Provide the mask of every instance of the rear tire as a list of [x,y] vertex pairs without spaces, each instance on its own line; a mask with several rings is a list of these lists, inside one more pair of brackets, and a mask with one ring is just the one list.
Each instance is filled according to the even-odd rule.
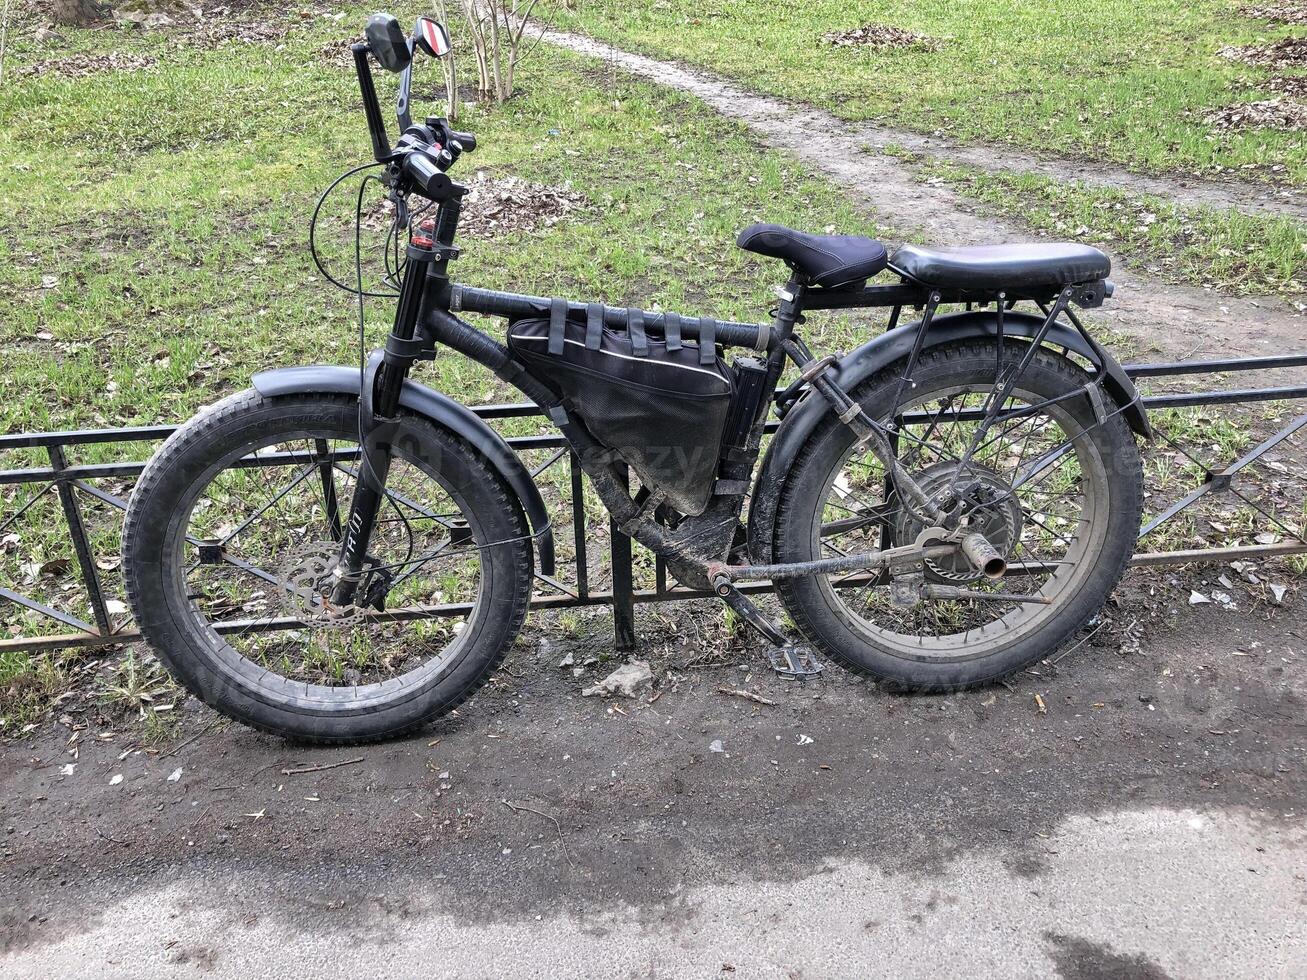
[[[1053,602],[1048,605],[966,600],[955,604],[964,610],[941,628],[937,616],[917,638],[902,624],[920,622],[884,601],[863,606],[847,601],[854,588],[836,588],[831,575],[780,580],[777,591],[796,626],[827,656],[853,670],[873,676],[893,689],[920,691],[954,690],[996,681],[1052,653],[1091,620],[1115,587],[1133,554],[1142,504],[1141,464],[1133,435],[1119,412],[1098,426],[1088,397],[1071,397],[1044,411],[1057,416],[1068,440],[1075,434],[1073,456],[1077,481],[1065,495],[1084,504],[1071,529],[1058,525],[1074,542],[1061,557],[1077,562],[1059,561],[1041,585],[1022,582],[1008,592],[1040,591]],[[828,415],[800,451],[781,494],[774,543],[777,562],[796,562],[831,556],[832,528],[850,523],[845,515],[828,516],[834,499],[850,513],[866,511],[857,493],[872,494],[878,477],[870,478],[849,495],[846,470],[857,457],[852,430]],[[994,381],[997,351],[993,341],[970,341],[940,346],[921,354],[906,401],[925,403],[943,393],[986,392]],[[1041,349],[1018,386],[1029,404],[1075,391],[1090,378],[1069,359]],[[850,392],[871,418],[885,420],[906,365],[899,361]],[[1024,556],[1022,537],[1036,525],[1027,515],[1013,518],[1015,550]],[[912,541],[892,539],[892,532],[877,531],[883,538],[843,550],[849,553],[883,547],[887,533],[895,546]],[[1018,359],[1027,346],[1010,340],[1004,352],[1010,360]],[[934,580],[946,582],[957,569],[947,569]],[[973,590],[987,587],[981,582],[966,586]]]
[[[440,655],[394,677],[355,686],[311,682],[283,676],[249,657],[217,630],[195,595],[194,541],[187,538],[192,511],[220,476],[233,473],[234,461],[269,444],[357,439],[358,404],[355,398],[327,395],[301,395],[268,399],[250,390],[228,398],[187,423],[169,438],[147,465],[131,497],[124,528],[124,569],[128,596],[141,633],[173,676],[198,698],[224,714],[260,730],[303,742],[348,744],[399,736],[455,708],[481,686],[503,659],[524,620],[532,577],[532,554],[527,523],[515,496],[485,460],[460,438],[418,416],[403,415],[396,444],[413,446],[413,472],[456,505],[471,531],[478,583],[474,606]],[[407,664],[409,655],[401,649],[396,658]]]

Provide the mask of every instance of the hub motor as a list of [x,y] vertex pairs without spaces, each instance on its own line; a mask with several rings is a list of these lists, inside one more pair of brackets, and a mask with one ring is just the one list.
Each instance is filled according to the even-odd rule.
[[[968,464],[963,475],[958,478],[950,496],[940,499],[958,472],[957,461],[940,461],[912,475],[924,491],[948,514],[957,514],[963,526],[970,531],[982,534],[1004,558],[1009,558],[1020,538],[1024,517],[1022,508],[1007,482],[993,470],[974,462]],[[950,583],[971,583],[983,578],[983,572],[972,567],[961,551],[951,557],[925,560],[927,578]],[[926,526],[901,508],[894,525],[894,540],[898,543],[913,542]]]

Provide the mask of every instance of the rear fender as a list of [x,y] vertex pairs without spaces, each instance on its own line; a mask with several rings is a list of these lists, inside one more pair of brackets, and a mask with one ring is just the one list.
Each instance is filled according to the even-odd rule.
[[[476,449],[509,486],[517,497],[531,525],[540,572],[545,575],[554,575],[554,542],[549,516],[538,488],[521,460],[500,435],[469,409],[443,394],[410,379],[405,381],[400,396],[401,406],[454,433]],[[313,365],[268,370],[254,375],[252,385],[263,396],[272,397],[309,393],[360,395],[360,374],[358,368],[324,365]]]
[[[749,553],[755,563],[772,563],[775,519],[784,483],[802,446],[832,408],[822,396],[811,390],[794,405],[772,439],[757,478],[751,500],[748,523]],[[1152,433],[1138,391],[1119,363],[1104,351],[1101,358],[1078,331],[1058,321],[1048,331],[1044,343],[1053,347],[1064,348],[1086,358],[1105,374],[1104,388],[1120,408],[1131,429],[1147,439]],[[837,362],[835,380],[847,392],[894,362],[910,354],[919,324],[913,323],[889,331],[860,346]],[[932,323],[922,349],[962,340],[991,338],[997,335],[996,315],[992,309],[939,316]],[[1004,313],[1004,337],[1033,338],[1044,324],[1044,317],[1009,311]]]

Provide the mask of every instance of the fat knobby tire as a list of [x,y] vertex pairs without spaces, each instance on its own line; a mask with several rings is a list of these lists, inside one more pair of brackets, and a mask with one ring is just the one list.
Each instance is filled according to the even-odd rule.
[[[857,630],[832,603],[816,577],[782,580],[777,587],[786,610],[799,628],[826,656],[852,670],[872,676],[890,690],[930,692],[958,690],[998,681],[1057,651],[1097,613],[1119,581],[1133,553],[1142,505],[1141,463],[1134,436],[1119,412],[1098,426],[1088,396],[1063,402],[1104,460],[1108,475],[1108,526],[1097,554],[1086,555],[1093,569],[1071,594],[1057,599],[1057,615],[1018,641],[997,644],[973,658],[938,662],[904,657],[866,630]],[[800,451],[783,487],[773,544],[778,562],[814,559],[813,530],[826,494],[824,482],[853,445],[852,431],[829,415],[815,430]],[[912,375],[916,390],[927,392],[953,384],[990,384],[994,376],[997,352],[993,341],[967,341],[938,346],[922,354]],[[1039,351],[1020,386],[1047,397],[1071,391],[1089,381],[1089,376],[1069,359],[1050,351]],[[890,411],[890,398],[907,365],[900,361],[864,382],[851,393],[873,419]],[[1007,358],[1016,359],[1027,346],[1009,341]]]
[[483,684],[503,660],[525,618],[531,585],[533,561],[527,524],[518,500],[497,473],[462,439],[422,418],[406,414],[400,423],[439,464],[438,471],[480,541],[501,542],[481,552],[481,593],[460,637],[461,653],[442,669],[406,682],[402,676],[363,688],[326,688],[288,680],[245,660],[195,615],[175,563],[191,495],[212,478],[217,462],[240,447],[279,433],[329,433],[328,438],[357,438],[357,399],[342,396],[306,395],[266,398],[251,390],[231,396],[194,418],[170,437],[146,466],[133,492],[124,525],[124,570],[128,597],[142,635],[175,678],[209,706],[261,731],[307,743],[348,745],[400,736],[459,706]]

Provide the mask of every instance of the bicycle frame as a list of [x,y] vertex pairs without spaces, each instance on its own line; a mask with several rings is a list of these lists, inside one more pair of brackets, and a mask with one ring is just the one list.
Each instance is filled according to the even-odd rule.
[[[763,572],[774,578],[825,571],[830,559],[774,566],[754,529],[775,515],[777,481],[766,467],[757,486],[754,473],[766,420],[774,405],[783,416],[809,392],[818,392],[817,408],[800,415],[833,412],[880,461],[904,506],[932,530],[931,545],[947,541],[990,569],[1002,562],[994,551],[973,540],[965,545],[957,516],[945,513],[898,463],[896,433],[904,421],[894,409],[885,424],[869,418],[848,393],[862,368],[858,351],[849,358],[815,357],[794,331],[807,309],[890,308],[887,336],[893,336],[904,307],[922,309],[894,400],[897,407],[942,304],[994,305],[998,357],[995,388],[985,406],[968,457],[994,424],[1004,419],[1003,404],[1040,346],[1056,331],[1057,340],[1088,358],[1098,372],[1084,392],[1094,404],[1098,425],[1106,420],[1109,399],[1128,415],[1137,432],[1148,434],[1138,395],[1120,368],[1094,340],[1069,308],[1073,302],[1085,307],[1099,306],[1112,289],[1105,280],[1034,293],[1006,290],[970,293],[952,292],[914,283],[833,289],[812,288],[798,271],[776,292],[778,303],[768,324],[712,321],[709,343],[748,348],[765,355],[765,377],[745,444],[721,451],[712,495],[704,512],[667,521],[658,495],[643,487],[633,498],[615,452],[599,442],[549,387],[531,375],[508,348],[459,318],[459,311],[512,318],[547,315],[565,301],[475,288],[450,282],[448,264],[459,256],[455,241],[465,190],[428,162],[421,168],[422,191],[438,205],[435,219],[412,229],[392,329],[380,357],[370,358],[360,390],[360,435],[364,442],[362,473],[343,534],[332,601],[349,604],[365,574],[368,547],[383,497],[391,453],[380,427],[394,418],[404,382],[415,361],[432,358],[441,344],[483,365],[538,404],[568,440],[619,530],[662,556],[685,585],[711,587],[754,621],[754,613],[730,582]],[[397,117],[404,135],[393,149],[382,119],[364,43],[352,48],[375,158],[388,167],[386,183],[395,190],[404,187],[405,147],[410,122],[408,96],[414,39],[409,39]],[[1014,370],[1004,368],[1005,313],[1022,300],[1035,303],[1045,316],[1037,328],[1020,331],[1028,347]],[[726,563],[740,523],[742,504],[753,488],[747,553],[760,565]],[[627,329],[632,311],[603,305],[602,318],[606,326]],[[649,333],[662,333],[665,314],[636,311]],[[681,336],[699,340],[703,318],[681,317]],[[789,360],[799,366],[799,378],[778,395],[775,390]],[[582,313],[595,304],[566,302],[566,313]],[[867,569],[884,560],[884,553],[864,555]],[[1075,327],[1074,335],[1056,323],[1064,313]],[[397,194],[398,213],[407,215],[402,193]],[[780,635],[754,622],[775,639]]]
[[[1037,328],[1021,331],[1023,358],[997,382],[976,434],[977,441],[1006,416],[1000,407],[1039,347],[1057,326],[1059,343],[1074,346],[1099,368],[1093,387],[1123,380],[1129,391],[1109,390],[1107,399],[1129,409],[1137,398],[1124,374],[1114,375],[1112,362],[1070,309],[1071,302],[1096,307],[1111,288],[1100,282],[1037,293],[952,293],[910,283],[832,290],[812,288],[796,273],[777,291],[778,302],[769,324],[713,321],[713,340],[724,347],[748,348],[765,357],[766,379],[745,450],[722,454],[713,496],[703,514],[679,519],[672,527],[660,520],[657,496],[644,489],[632,497],[614,452],[596,440],[581,420],[570,414],[551,389],[531,375],[507,347],[457,316],[464,312],[511,318],[547,315],[559,300],[476,288],[450,281],[448,264],[459,256],[455,243],[464,189],[452,183],[448,197],[439,202],[436,218],[412,231],[392,328],[380,357],[373,357],[363,382],[361,412],[366,466],[346,524],[334,602],[348,603],[366,571],[368,546],[382,499],[390,447],[375,435],[395,414],[402,385],[415,361],[433,358],[441,345],[483,365],[538,404],[568,440],[619,530],[663,556],[683,583],[696,587],[728,588],[730,582],[762,572],[773,578],[822,572],[829,560],[797,563],[791,567],[727,565],[724,561],[740,525],[743,500],[753,489],[754,511],[768,512],[770,487],[754,481],[765,421],[774,407],[784,416],[807,391],[815,391],[826,412],[833,411],[881,461],[904,502],[946,532],[949,521],[898,463],[894,426],[869,419],[847,393],[840,362],[831,356],[816,358],[794,331],[808,309],[889,308],[889,331],[895,329],[905,307],[923,310],[909,350],[900,396],[943,304],[993,305],[1000,350],[1005,337],[1004,316],[1020,301],[1035,303],[1044,315]],[[604,324],[624,330],[632,317],[629,309],[603,306]],[[681,317],[682,336],[698,339],[703,318]],[[661,333],[663,313],[638,311],[647,331]],[[790,360],[800,368],[799,378],[782,392],[776,388]],[[1087,391],[1102,422],[1107,416],[1101,391]],[[568,312],[584,313],[591,304],[567,301]],[[1065,314],[1074,326],[1074,334],[1057,321]],[[867,568],[882,559],[867,555]]]

